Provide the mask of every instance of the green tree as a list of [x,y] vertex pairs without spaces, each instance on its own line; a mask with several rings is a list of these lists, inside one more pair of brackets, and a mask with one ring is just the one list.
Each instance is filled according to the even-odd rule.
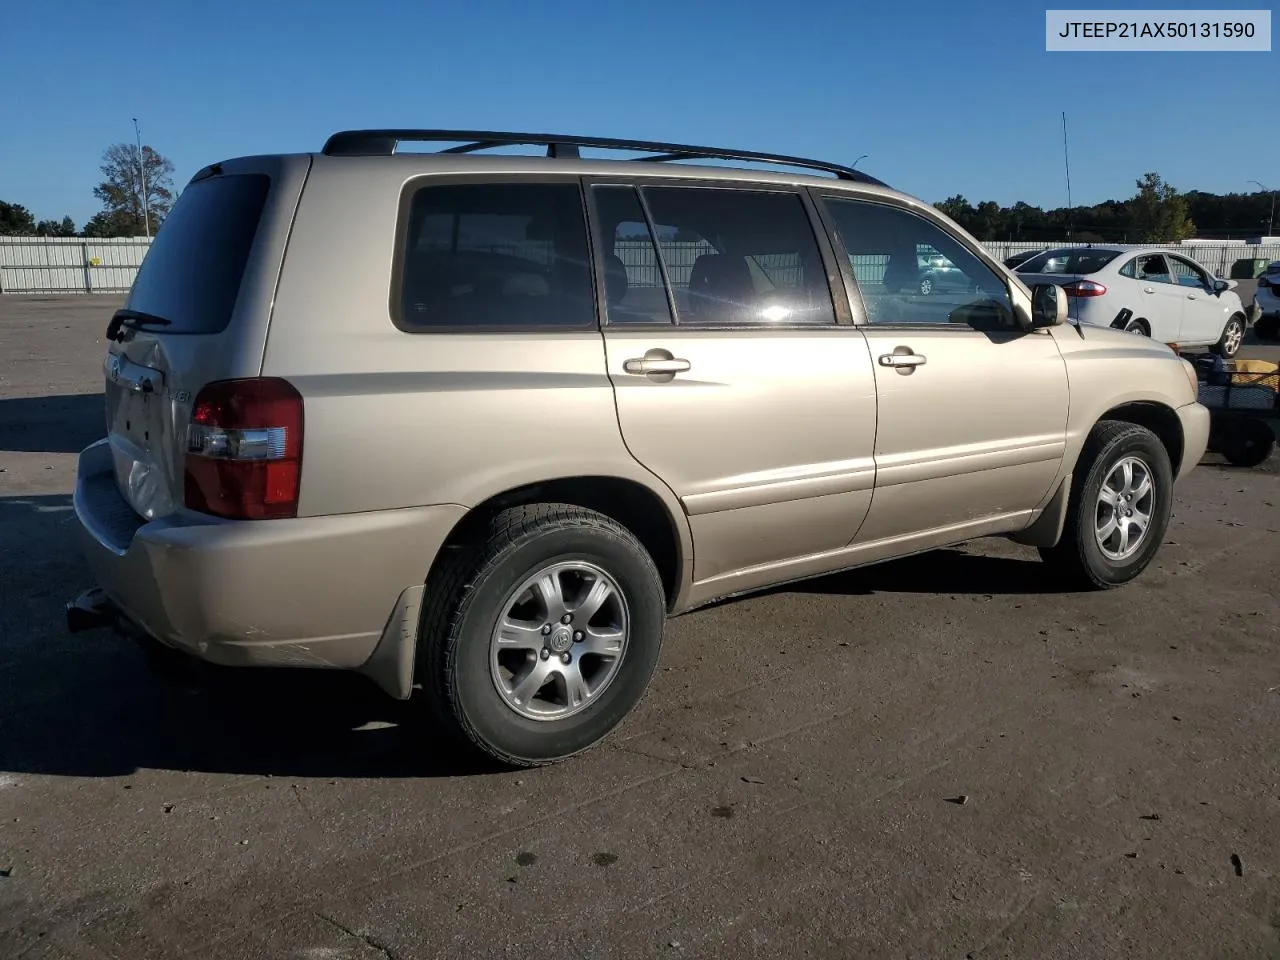
[[1142,242],[1169,242],[1181,240],[1194,235],[1196,228],[1189,215],[1187,198],[1166,182],[1156,172],[1149,172],[1136,182],[1139,191],[1129,202],[1129,225],[1135,241]]
[[0,201],[0,235],[15,236],[33,235],[37,226],[30,211],[22,205]]
[[935,208],[963,226],[972,221],[974,214],[974,209],[963,195],[957,194],[939,203],[935,204]]
[[979,239],[985,241],[995,240],[1000,238],[1004,232],[1002,228],[1006,218],[1000,205],[993,201],[984,201],[979,203],[972,218],[973,224],[970,231]]
[[74,222],[70,216],[65,216],[61,221],[49,220],[43,220],[38,223],[35,231],[37,235],[51,237],[75,237],[76,229]]
[[[106,149],[100,169],[105,179],[93,190],[94,194],[103,204],[103,210],[86,225],[86,236],[143,236],[149,225],[150,233],[154,234],[170,210],[174,199],[172,174],[175,168],[170,161],[145,144],[142,148],[142,163],[140,168],[138,149],[126,143],[118,143]],[[96,232],[89,234],[90,223]],[[143,186],[145,178],[145,205]]]
[[98,238],[131,237],[144,235],[141,219],[125,213],[116,213],[103,211],[96,214],[86,222],[83,232],[84,237]]

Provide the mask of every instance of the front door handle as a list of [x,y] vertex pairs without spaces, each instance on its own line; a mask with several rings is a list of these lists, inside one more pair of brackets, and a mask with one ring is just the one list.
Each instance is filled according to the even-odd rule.
[[1198,298],[1193,294],[1188,294],[1187,299],[1191,300],[1195,300]]
[[624,370],[629,373],[636,374],[671,374],[688,371],[692,368],[689,360],[678,358],[664,359],[660,358],[633,358],[624,362]]
[[654,348],[647,351],[643,357],[626,359],[623,364],[624,371],[630,374],[643,375],[658,382],[669,382],[678,373],[686,372],[691,369],[691,363],[686,359],[674,357],[669,351],[659,348]]
[[1149,294],[1153,294],[1154,292],[1153,288],[1149,287],[1144,287],[1144,288],[1143,292]]
[[924,365],[927,361],[926,356],[910,353],[893,353],[881,355],[878,360],[880,364],[887,367],[908,368]]

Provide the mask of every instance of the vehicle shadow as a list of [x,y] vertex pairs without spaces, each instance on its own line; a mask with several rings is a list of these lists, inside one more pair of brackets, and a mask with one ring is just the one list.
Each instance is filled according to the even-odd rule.
[[775,592],[798,592],[833,595],[866,595],[878,593],[917,594],[1048,595],[1075,592],[1075,588],[1064,583],[1033,555],[1024,558],[983,555],[945,548],[799,582],[779,588]]
[[143,768],[226,773],[335,778],[432,777],[482,774],[493,769],[464,755],[439,735],[417,704],[394,702],[363,676],[302,669],[238,670],[197,667],[196,675],[166,680],[148,668],[149,659],[136,644],[104,630],[68,635],[61,605],[88,584],[88,574],[78,552],[70,496],[0,498],[0,772],[92,777],[122,776]]
[[77,453],[105,435],[104,394],[97,393],[39,397],[0,398],[0,451],[21,452]]

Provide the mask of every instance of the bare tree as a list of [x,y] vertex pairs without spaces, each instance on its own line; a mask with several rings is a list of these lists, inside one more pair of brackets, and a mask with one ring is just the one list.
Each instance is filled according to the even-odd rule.
[[[103,210],[90,221],[96,227],[94,236],[143,236],[147,231],[148,223],[144,221],[144,209],[148,218],[151,233],[155,232],[170,210],[174,199],[172,174],[175,168],[170,161],[145,144],[142,148],[142,163],[140,167],[137,147],[127,143],[116,143],[104,152],[101,170],[105,178],[94,190],[94,194],[103,204]],[[145,169],[145,205],[143,194],[143,173]]]

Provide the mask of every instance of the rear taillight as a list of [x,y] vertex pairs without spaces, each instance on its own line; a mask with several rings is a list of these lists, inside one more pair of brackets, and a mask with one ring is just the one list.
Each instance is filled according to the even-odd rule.
[[303,399],[288,381],[269,377],[211,382],[198,393],[188,429],[184,465],[185,505],[191,509],[227,518],[252,520],[294,517],[297,513],[303,442]]
[[1105,285],[1089,280],[1078,280],[1062,286],[1069,297],[1078,298],[1104,296],[1108,290]]

